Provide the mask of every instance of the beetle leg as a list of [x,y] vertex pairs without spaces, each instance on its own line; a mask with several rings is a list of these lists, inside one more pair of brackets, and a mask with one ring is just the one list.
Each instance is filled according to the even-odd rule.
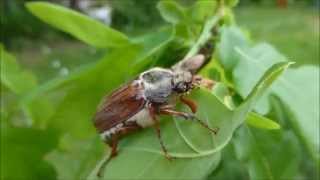
[[211,128],[205,123],[198,118],[194,115],[189,113],[177,111],[173,109],[164,108],[160,108],[159,113],[159,114],[170,115],[182,117],[187,120],[195,120],[202,126],[209,130],[215,134],[217,134],[219,129],[220,128]]
[[165,157],[169,160],[173,159],[172,158],[168,153],[167,149],[164,144],[162,139],[161,134],[159,122],[156,118],[156,111],[155,106],[154,108],[151,104],[148,109],[149,109],[149,111],[151,118],[154,122],[154,127],[156,131],[157,136],[159,140],[162,150],[164,153]]
[[180,96],[180,101],[185,104],[190,108],[193,113],[196,113],[197,111],[197,106],[195,102],[194,101],[183,96]]
[[120,136],[117,134],[113,134],[110,140],[110,141],[107,142],[105,141],[109,146],[111,148],[111,152],[109,156],[101,165],[98,170],[97,175],[99,177],[103,176],[102,175],[102,172],[107,164],[109,163],[111,159],[117,155],[118,138]]
[[141,127],[134,123],[132,124],[127,124],[121,128],[117,130],[115,134],[112,135],[110,140],[107,142],[106,140],[106,142],[109,146],[111,148],[111,152],[109,156],[102,164],[99,168],[98,173],[97,171],[97,176],[101,178],[102,172],[107,164],[111,161],[110,160],[116,156],[118,152],[118,148],[117,150],[119,139],[120,137],[132,132],[137,131],[135,130],[141,129]]

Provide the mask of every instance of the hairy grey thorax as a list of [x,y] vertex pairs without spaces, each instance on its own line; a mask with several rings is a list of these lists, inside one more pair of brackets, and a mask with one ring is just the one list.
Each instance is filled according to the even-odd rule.
[[168,97],[172,94],[172,83],[173,75],[172,71],[166,69],[158,68],[152,68],[152,69],[141,74],[140,79],[142,80],[146,99],[152,102],[159,103],[164,103],[168,101]]

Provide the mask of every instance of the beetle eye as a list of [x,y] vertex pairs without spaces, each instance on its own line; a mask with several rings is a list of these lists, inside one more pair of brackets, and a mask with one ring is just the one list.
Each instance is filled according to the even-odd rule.
[[175,90],[178,92],[185,92],[187,89],[187,84],[184,82],[180,82],[176,85]]

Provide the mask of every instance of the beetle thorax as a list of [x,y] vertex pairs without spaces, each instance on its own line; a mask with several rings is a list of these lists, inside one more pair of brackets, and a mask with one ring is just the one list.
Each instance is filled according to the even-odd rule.
[[172,71],[166,69],[160,68],[152,68],[152,69],[143,73],[139,77],[143,84],[144,88],[144,92],[146,99],[152,102],[159,103],[163,103],[167,102],[169,97],[172,93],[173,85],[172,83],[173,75]]

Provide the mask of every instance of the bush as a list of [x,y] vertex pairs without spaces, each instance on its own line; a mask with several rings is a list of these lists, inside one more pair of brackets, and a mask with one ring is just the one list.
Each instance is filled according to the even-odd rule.
[[302,66],[298,68],[288,68],[293,63],[267,43],[253,44],[248,34],[235,24],[231,8],[237,3],[233,0],[228,0],[224,5],[211,1],[199,1],[189,7],[184,7],[172,1],[160,1],[157,6],[162,17],[168,24],[156,31],[139,37],[129,38],[124,34],[67,8],[44,2],[27,3],[28,10],[43,21],[94,47],[105,49],[105,56],[96,62],[84,65],[66,77],[58,77],[44,84],[38,84],[37,79],[32,72],[22,69],[11,54],[1,47],[1,84],[4,89],[1,96],[11,100],[2,101],[1,118],[1,179],[23,178],[30,179],[48,178],[53,179],[96,179],[96,172],[105,156],[105,147],[94,130],[91,119],[101,98],[108,92],[134,77],[140,72],[154,66],[169,67],[179,61],[183,55],[190,57],[199,53],[209,43],[214,49],[209,62],[200,72],[203,76],[216,80],[216,84],[211,91],[203,89],[194,90],[190,96],[198,102],[199,108],[197,116],[209,124],[221,128],[216,137],[194,123],[179,121],[179,118],[161,117],[163,139],[174,159],[171,163],[163,157],[158,141],[152,129],[147,129],[126,138],[121,142],[119,155],[106,166],[103,178],[118,179],[157,179],[161,178],[172,179],[211,179],[262,178],[273,179],[301,177],[316,178],[319,161],[319,83],[319,68],[312,66]]

